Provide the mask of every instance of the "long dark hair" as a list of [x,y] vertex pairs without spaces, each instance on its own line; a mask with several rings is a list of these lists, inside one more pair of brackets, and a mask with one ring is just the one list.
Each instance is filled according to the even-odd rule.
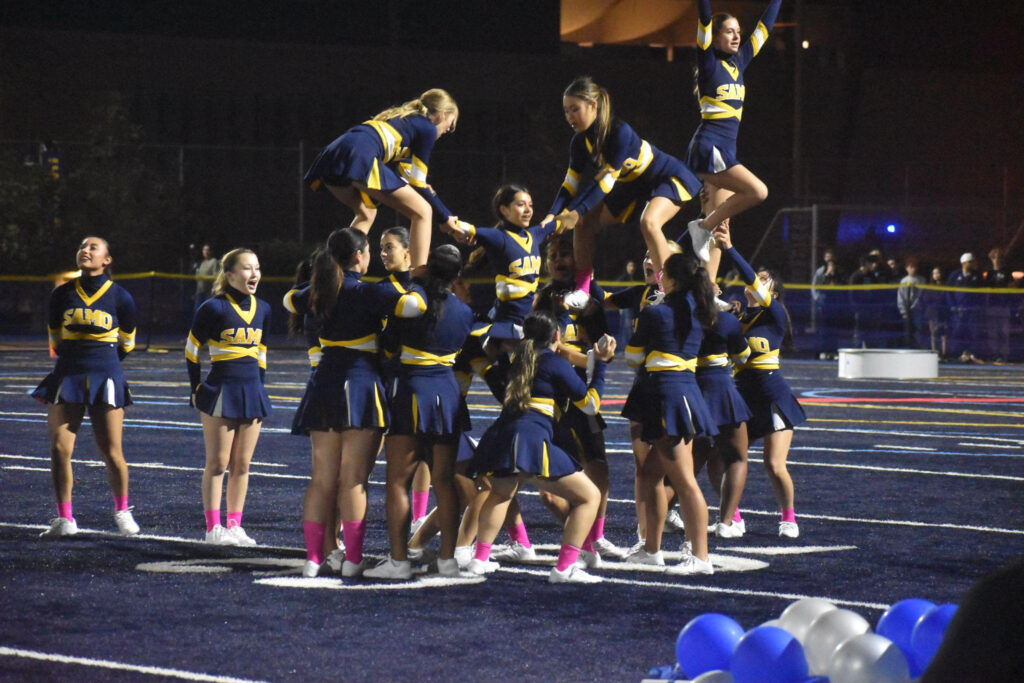
[[590,76],[579,76],[564,91],[563,96],[572,97],[595,103],[597,107],[597,116],[594,123],[595,137],[592,155],[592,160],[599,169],[605,164],[604,147],[612,126],[612,111],[609,94],[604,88],[594,82]]
[[498,227],[507,227],[508,223],[501,214],[500,207],[507,206],[513,202],[517,194],[521,192],[530,194],[529,190],[524,186],[516,183],[508,183],[499,188],[492,199],[491,206],[493,212],[498,222]]
[[461,254],[456,246],[449,244],[443,244],[433,249],[429,256],[427,264],[427,278],[423,285],[427,301],[427,309],[424,315],[431,326],[435,323],[448,299],[449,289],[461,272],[462,263]]
[[325,247],[318,249],[312,256],[311,299],[311,308],[318,319],[324,323],[336,306],[343,270],[353,264],[356,253],[366,249],[368,242],[366,235],[357,229],[348,227],[334,230],[328,238]]
[[532,397],[531,391],[536,369],[536,362],[538,350],[549,346],[554,340],[557,329],[556,319],[548,311],[535,311],[527,316],[523,324],[524,339],[519,342],[513,352],[504,406],[515,414],[522,414],[528,409]]
[[707,271],[695,255],[688,253],[678,253],[670,256],[665,262],[663,270],[665,275],[672,279],[675,283],[675,291],[688,292],[692,293],[696,306],[696,313],[698,321],[705,327],[711,327],[717,319],[717,309],[714,304],[715,292]]
[[[296,289],[309,283],[312,271],[312,265],[310,257],[299,262],[296,268],[291,289]],[[289,316],[288,326],[289,334],[296,336],[300,336],[305,332],[304,315],[292,313]]]

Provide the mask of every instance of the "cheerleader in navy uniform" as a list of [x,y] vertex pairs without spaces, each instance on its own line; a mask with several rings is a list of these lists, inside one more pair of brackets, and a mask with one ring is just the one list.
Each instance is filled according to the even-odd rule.
[[350,129],[332,142],[321,152],[304,176],[314,191],[324,186],[340,201],[354,211],[355,216],[350,226],[368,234],[376,215],[376,204],[382,203],[396,210],[410,221],[412,267],[417,268],[426,262],[430,241],[432,216],[441,224],[455,225],[456,219],[427,184],[429,158],[435,142],[443,135],[454,131],[458,116],[458,107],[450,95],[442,89],[430,89],[416,99],[380,112],[370,120]]
[[366,487],[383,430],[387,427],[387,408],[377,362],[378,338],[383,316],[418,317],[427,308],[421,296],[414,292],[400,293],[386,283],[366,284],[361,279],[370,262],[369,246],[365,234],[351,227],[333,231],[325,247],[314,254],[312,284],[291,297],[298,312],[304,313],[307,304],[320,323],[320,345],[324,352],[308,383],[293,422],[292,433],[310,435],[313,449],[313,472],[304,500],[303,525],[307,554],[303,576],[317,576],[322,562],[325,525],[330,519],[336,491],[344,538],[345,556],[341,571],[343,576],[358,576],[363,572],[362,550],[365,531]]
[[391,555],[377,567],[364,571],[368,578],[411,579],[412,567],[408,557],[410,515],[409,486],[418,463],[417,455],[428,449],[431,454],[433,482],[438,503],[437,518],[441,533],[441,546],[438,563],[439,574],[458,577],[459,568],[454,556],[458,529],[459,503],[455,485],[455,463],[460,434],[468,428],[468,411],[464,410],[460,388],[452,369],[457,354],[473,327],[473,314],[470,308],[451,293],[451,287],[461,268],[461,256],[455,245],[443,245],[433,249],[427,264],[427,278],[422,287],[415,283],[412,287],[427,300],[427,309],[423,316],[410,320],[397,321],[401,365],[388,401],[391,412],[391,422],[385,444],[387,463],[386,504]]
[[[670,253],[661,227],[678,213],[680,206],[696,195],[702,183],[683,162],[659,150],[643,139],[625,122],[613,117],[608,92],[589,77],[579,77],[564,90],[563,107],[566,119],[575,133],[570,144],[569,169],[543,224],[558,215],[563,230],[575,227],[574,249],[577,268],[576,285],[579,293],[574,292],[566,301],[572,307],[583,306],[589,299],[589,284],[593,275],[593,250],[597,232],[602,227],[617,222],[627,222],[642,202],[641,232],[658,272]],[[588,165],[596,168],[596,177],[589,186],[581,187],[581,178]]]
[[86,237],[79,247],[75,258],[82,275],[59,286],[51,294],[48,307],[49,346],[57,353],[56,367],[31,394],[35,399],[48,404],[48,427],[52,475],[58,513],[41,537],[50,538],[74,535],[79,531],[72,510],[73,475],[71,461],[78,429],[88,411],[99,453],[106,466],[115,506],[114,520],[119,533],[131,536],[140,532],[128,504],[128,469],[122,450],[123,408],[133,402],[120,362],[135,347],[136,313],[134,301],[128,292],[112,281],[106,270],[112,261],[108,243],[99,237]]
[[735,377],[738,389],[752,412],[747,427],[751,442],[764,437],[764,465],[781,511],[779,536],[797,539],[799,531],[795,518],[793,483],[785,464],[793,436],[793,428],[806,420],[805,413],[779,370],[779,354],[788,318],[785,308],[774,296],[774,280],[766,270],[756,274],[732,246],[728,224],[716,227],[715,238],[747,284],[746,293],[749,307],[740,322],[751,352],[747,361],[737,368]]
[[688,224],[690,235],[695,251],[704,262],[711,260],[710,246],[712,229],[720,223],[764,201],[768,193],[766,185],[737,160],[736,145],[745,96],[744,71],[766,42],[776,18],[782,0],[771,0],[749,39],[741,44],[741,30],[736,17],[722,13],[711,15],[710,0],[697,0],[699,19],[697,38],[698,53],[696,87],[702,119],[689,144],[686,163],[707,186],[711,211]]
[[[691,544],[691,551],[680,564],[668,568],[667,573],[687,575],[714,573],[707,547],[707,506],[695,477],[692,454],[692,441],[699,436],[714,436],[717,432],[715,422],[704,400],[694,375],[704,327],[713,324],[715,314],[713,289],[706,271],[693,256],[675,254],[666,261],[661,282],[665,294],[662,303],[645,307],[638,318],[637,327],[626,350],[627,363],[634,366],[643,365],[646,371],[644,379],[633,387],[623,412],[632,419],[639,416],[642,427],[641,438],[652,444],[658,463],[668,477],[679,498],[686,534]],[[663,507],[647,504],[646,547],[627,558],[638,563],[664,565],[660,549],[664,516]]]
[[[221,545],[255,546],[256,542],[246,534],[241,524],[248,485],[250,462],[256,446],[263,419],[270,413],[271,405],[264,384],[266,368],[266,347],[263,336],[270,323],[270,305],[254,296],[261,277],[259,262],[255,253],[247,249],[234,249],[221,258],[221,270],[213,287],[213,296],[205,301],[195,313],[185,349],[191,396],[190,404],[200,411],[206,452],[206,460],[201,489],[206,522],[206,542]],[[204,382],[201,377],[199,353],[203,344],[208,344],[211,360],[211,370]],[[227,526],[221,525],[221,494],[225,469],[229,471],[227,486]]]
[[594,373],[589,387],[577,375],[569,363],[555,352],[560,338],[557,322],[550,313],[538,310],[524,320],[524,338],[517,346],[510,370],[508,387],[501,416],[481,437],[473,464],[476,471],[486,474],[491,482],[491,489],[480,512],[476,553],[467,570],[476,574],[485,574],[491,546],[506,516],[507,507],[522,482],[529,481],[539,488],[567,500],[571,508],[565,522],[558,562],[548,577],[551,583],[597,583],[601,578],[586,573],[577,563],[581,548],[593,526],[601,494],[575,460],[553,442],[555,412],[564,401],[571,401],[587,414],[595,414],[600,406],[600,395],[604,387],[605,364],[614,356],[615,340],[604,336],[605,343],[594,347]]

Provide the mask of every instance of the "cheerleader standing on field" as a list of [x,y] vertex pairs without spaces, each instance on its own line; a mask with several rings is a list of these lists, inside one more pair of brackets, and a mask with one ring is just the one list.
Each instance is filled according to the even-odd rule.
[[[769,193],[766,185],[737,160],[736,145],[745,96],[744,71],[766,42],[778,13],[781,0],[771,0],[749,39],[741,44],[741,30],[737,18],[725,13],[711,14],[710,0],[697,0],[699,19],[697,38],[698,55],[696,84],[702,120],[689,145],[686,163],[707,186],[711,210],[704,218],[691,221],[688,226],[695,251],[704,263],[712,259],[710,251],[711,231],[720,223],[764,201]],[[713,261],[712,278],[717,274],[717,262]]]
[[[202,499],[206,520],[206,542],[221,545],[255,546],[256,542],[246,534],[241,523],[247,491],[250,465],[263,420],[270,412],[271,406],[264,384],[266,368],[266,346],[262,338],[270,323],[270,305],[254,296],[261,277],[259,262],[255,253],[247,249],[236,249],[225,254],[221,261],[221,271],[213,287],[213,297],[204,302],[194,317],[185,350],[191,393],[191,405],[200,411],[206,452],[206,464],[202,480]],[[211,370],[204,383],[201,378],[199,351],[204,344],[208,344],[211,358]],[[227,489],[227,527],[221,524],[221,492],[225,469],[229,470]]]
[[547,312],[537,311],[524,320],[524,339],[517,345],[509,375],[509,385],[501,415],[482,436],[476,452],[474,468],[490,477],[491,489],[480,512],[476,552],[467,570],[478,575],[485,573],[491,546],[505,518],[508,505],[522,482],[529,481],[539,488],[567,500],[572,507],[566,519],[558,561],[547,579],[553,583],[596,583],[602,579],[587,573],[577,565],[580,549],[593,526],[600,499],[600,492],[571,457],[553,442],[555,406],[569,399],[588,414],[597,413],[604,384],[605,364],[614,356],[615,340],[608,336],[604,348],[594,346],[595,362],[593,377],[589,387],[578,377],[569,363],[555,352],[560,337],[556,320]]
[[427,307],[421,296],[413,291],[401,294],[385,283],[369,284],[360,281],[370,262],[369,246],[365,234],[351,227],[332,232],[325,247],[314,254],[312,280],[308,289],[299,291],[291,298],[298,311],[304,314],[306,302],[319,321],[322,356],[314,371],[294,417],[292,433],[310,435],[313,452],[313,468],[303,507],[303,527],[307,553],[303,576],[317,576],[322,562],[325,528],[335,504],[340,510],[345,549],[342,576],[359,576],[363,569],[362,547],[365,533],[366,487],[383,430],[387,427],[387,406],[377,364],[378,339],[383,316],[418,317]]
[[[644,307],[638,319],[637,327],[626,350],[627,361],[634,366],[642,364],[646,371],[643,381],[633,387],[623,411],[628,416],[635,415],[626,406],[638,406],[643,439],[652,444],[657,460],[678,495],[687,537],[691,544],[692,554],[685,554],[682,562],[667,569],[667,573],[684,575],[714,574],[707,547],[707,506],[693,472],[692,443],[696,436],[714,436],[717,432],[694,375],[702,336],[702,326],[710,326],[714,320],[714,294],[706,271],[694,257],[676,253],[666,261],[661,282],[665,295],[661,304]],[[631,555],[629,560],[645,564],[664,565],[660,548],[665,508],[651,503],[653,496],[648,496],[645,549]],[[658,481],[661,473],[657,474],[646,481]]]
[[321,152],[304,177],[314,191],[324,186],[340,201],[356,213],[350,226],[368,234],[376,215],[376,205],[382,203],[396,210],[410,220],[411,259],[414,269],[426,263],[430,243],[432,216],[440,223],[455,226],[457,220],[427,184],[429,158],[435,142],[443,135],[454,131],[458,116],[458,106],[447,92],[441,89],[430,89],[416,99],[380,112],[370,120],[350,129],[332,142]]
[[[640,220],[641,233],[654,261],[656,273],[670,253],[661,227],[677,214],[681,205],[695,196],[702,183],[683,162],[659,150],[643,139],[625,122],[613,117],[608,92],[589,77],[579,77],[564,91],[563,108],[566,119],[574,132],[570,147],[569,168],[544,224],[557,215],[564,229],[575,228],[574,250],[577,267],[576,286],[580,294],[574,293],[566,300],[570,307],[582,307],[589,299],[589,284],[593,274],[592,255],[597,232],[603,226],[629,220],[640,202],[644,203]],[[588,165],[596,167],[597,175],[589,186],[581,188],[581,179]]]
[[747,361],[737,367],[735,378],[738,390],[752,412],[747,427],[750,442],[764,437],[764,465],[781,511],[779,535],[790,539],[800,536],[794,510],[794,486],[786,465],[794,427],[806,420],[805,413],[779,370],[779,355],[788,317],[785,308],[774,296],[775,281],[766,270],[756,274],[732,246],[729,229],[726,223],[715,228],[715,238],[746,284],[748,308],[740,322],[751,352]]
[[52,292],[48,307],[48,327],[50,347],[58,354],[55,368],[32,393],[33,398],[48,404],[51,469],[58,513],[41,537],[50,538],[74,535],[79,531],[72,510],[73,478],[71,460],[78,430],[88,410],[99,452],[106,467],[115,507],[114,520],[119,533],[131,536],[140,532],[128,504],[128,469],[122,450],[123,408],[133,402],[121,366],[122,359],[135,348],[136,312],[134,301],[128,292],[112,281],[106,270],[112,261],[108,243],[99,237],[86,237],[78,248],[76,260],[81,276],[59,286]]

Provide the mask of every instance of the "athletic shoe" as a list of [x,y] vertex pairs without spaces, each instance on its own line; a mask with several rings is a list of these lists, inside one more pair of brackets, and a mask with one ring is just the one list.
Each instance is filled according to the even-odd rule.
[[713,566],[710,560],[702,560],[691,554],[684,557],[684,559],[678,564],[671,566],[666,569],[666,574],[675,575],[712,575],[714,572]]
[[696,219],[688,223],[688,229],[693,247],[695,253],[702,262],[707,263],[710,259],[710,248],[712,239],[712,235],[711,231],[700,227],[700,219]]
[[487,574],[492,573],[497,570],[500,566],[497,562],[489,561],[483,561],[476,558],[472,558],[465,570],[469,573],[477,576],[481,576]]
[[647,297],[646,301],[646,305],[651,306],[655,306],[661,304],[663,301],[665,296],[665,292],[659,289],[651,295]]
[[679,513],[676,509],[671,509],[668,513],[665,522],[664,528],[666,530],[678,532],[683,532],[685,528],[684,523]]
[[643,548],[640,549],[628,555],[625,559],[627,563],[647,565],[661,566],[665,565],[663,553],[659,550],[652,554],[648,552]]
[[792,522],[783,521],[779,523],[779,536],[789,538],[799,538],[799,528],[796,522]]
[[585,309],[591,298],[590,294],[579,289],[563,295],[563,302],[570,310],[579,311]]
[[454,558],[458,563],[459,567],[463,569],[467,568],[470,562],[474,557],[474,549],[472,545],[465,546],[456,546],[454,553]]
[[55,538],[68,536],[72,536],[78,533],[78,528],[76,520],[58,517],[51,520],[49,529],[43,531],[40,535],[41,538]]
[[728,312],[732,310],[732,303],[725,301],[718,297],[715,297],[714,300],[715,306],[719,311],[724,312]]
[[626,556],[627,552],[604,537],[593,542],[593,546],[596,552],[603,558],[622,559]]
[[684,559],[687,557],[692,555],[692,543],[689,541],[684,541],[680,546],[680,553]]
[[345,555],[343,546],[331,551],[326,559],[326,563],[332,571],[337,572],[341,571]]
[[584,550],[580,549],[575,565],[582,569],[591,569],[600,568],[602,564],[600,555],[594,552]]
[[308,560],[304,564],[302,570],[302,576],[306,578],[314,578],[318,576],[320,565],[318,563]]
[[498,561],[504,561],[519,562],[536,560],[536,550],[532,547],[526,547],[515,541],[514,541],[503,549],[496,551],[492,548],[491,558]]
[[243,528],[239,525],[236,525],[228,529],[227,533],[237,540],[237,546],[252,547],[257,545],[256,541],[246,534]]
[[414,561],[419,562],[423,557],[425,550],[424,548],[417,548],[407,547],[407,556],[410,561]]
[[603,581],[601,577],[589,574],[576,564],[572,564],[564,571],[557,570],[557,567],[553,567],[548,577],[548,582],[553,584],[564,583],[571,583],[590,584],[599,583]]
[[135,522],[131,510],[134,508],[128,508],[114,513],[114,520],[119,534],[124,535],[135,535],[139,533],[140,529],[139,525]]
[[341,572],[343,577],[348,578],[358,577],[363,575],[365,563],[365,559],[358,563],[354,563],[345,559],[342,564]]
[[365,570],[362,574],[364,578],[395,580],[407,580],[411,579],[412,573],[411,563],[409,560],[399,561],[390,557],[381,562],[375,567]]
[[209,544],[227,546],[238,546],[238,540],[226,529],[221,525],[218,524],[206,533],[205,541]]
[[466,578],[472,575],[462,571],[459,566],[457,561],[453,558],[449,559],[439,559],[437,561],[437,570],[439,575],[451,578]]
[[424,516],[412,521],[410,527],[410,538],[417,532],[424,523],[426,519],[426,516]]
[[626,558],[640,550],[644,549],[646,542],[644,538],[639,538],[638,542],[632,546],[630,548],[626,553]]
[[744,535],[744,531],[740,524],[735,522],[731,524],[727,524],[724,522],[719,522],[714,525],[714,534],[720,538],[739,538]]

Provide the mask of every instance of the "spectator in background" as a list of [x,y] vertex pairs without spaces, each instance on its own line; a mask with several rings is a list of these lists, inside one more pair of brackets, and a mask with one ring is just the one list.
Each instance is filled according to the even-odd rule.
[[923,278],[917,275],[917,261],[912,258],[907,260],[906,267],[906,275],[900,282],[900,286],[897,292],[897,306],[903,322],[903,345],[907,348],[917,348],[917,332],[920,326],[922,308],[922,291],[917,287],[924,282]]
[[623,270],[616,280],[628,282],[638,282],[636,263],[632,259],[626,262]]
[[972,253],[966,252],[960,258],[961,268],[950,275],[947,281],[947,286],[959,288],[955,291],[947,292],[947,298],[951,314],[952,341],[950,351],[953,356],[959,355],[960,362],[981,362],[973,352],[978,346],[978,331],[982,318],[980,314],[982,309],[980,296],[967,290],[981,286],[981,279],[976,270],[976,260]]
[[220,273],[220,262],[212,253],[212,247],[208,244],[203,244],[201,250],[201,259],[195,264],[194,271],[196,276],[203,276],[210,279],[203,279],[203,277],[197,277],[194,309],[198,309],[201,304],[211,296],[214,283],[214,279]]
[[[998,362],[1008,360],[1010,353],[1010,328],[1012,299],[1013,295],[993,293],[986,296],[985,320],[986,344],[986,355]],[[1004,266],[1004,251],[1000,248],[994,248],[987,254],[993,266],[983,275],[983,286],[987,288],[1010,288],[1013,284],[1012,274]]]
[[812,298],[815,309],[815,322],[818,352],[821,359],[831,359],[835,357],[838,347],[838,334],[842,317],[838,300],[840,292],[816,289],[823,285],[836,285],[844,283],[836,262],[834,249],[826,249],[823,256],[824,263],[815,272],[812,279]]
[[[941,358],[945,358],[947,354],[948,323],[949,315],[946,295],[944,291],[928,289],[922,290],[920,304],[929,332],[931,350],[939,353]],[[934,286],[945,286],[942,269],[936,266],[932,271],[928,284]]]
[[[853,346],[865,348],[874,344],[875,340],[877,327],[875,323],[877,319],[872,309],[871,294],[869,290],[850,290],[849,295],[854,324],[853,335]],[[859,268],[851,274],[847,284],[859,286],[875,284],[875,274],[878,264],[877,257],[872,254],[866,254],[859,259]]]

